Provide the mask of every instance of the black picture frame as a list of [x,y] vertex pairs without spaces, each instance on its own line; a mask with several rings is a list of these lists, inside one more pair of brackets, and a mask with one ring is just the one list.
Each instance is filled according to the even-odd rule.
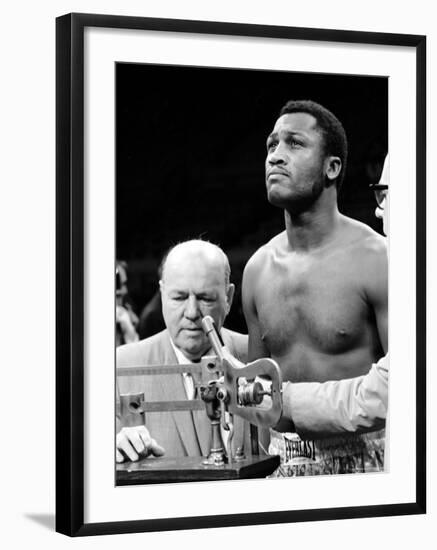
[[[56,23],[56,187],[56,228],[56,343],[56,530],[70,536],[77,536],[279,523],[416,514],[425,513],[426,509],[426,285],[426,181],[426,36],[258,25],[73,13],[57,18]],[[189,517],[180,517],[104,523],[84,523],[84,314],[84,159],[84,31],[85,27],[166,31],[185,33],[306,40],[350,44],[371,44],[414,48],[416,53],[416,250],[416,412],[416,499],[412,502],[371,506]]]

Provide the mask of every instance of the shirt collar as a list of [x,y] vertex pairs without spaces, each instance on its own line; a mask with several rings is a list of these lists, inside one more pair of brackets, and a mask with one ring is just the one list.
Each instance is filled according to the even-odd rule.
[[[180,349],[176,347],[176,346],[170,336],[170,342],[175,353],[178,364],[189,364],[193,363],[193,361],[188,359]],[[209,348],[206,353],[203,354],[202,357],[210,354],[211,350],[211,348]]]

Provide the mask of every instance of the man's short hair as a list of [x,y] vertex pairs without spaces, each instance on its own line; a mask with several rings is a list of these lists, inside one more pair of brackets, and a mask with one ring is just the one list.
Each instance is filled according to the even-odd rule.
[[346,134],[343,126],[334,114],[321,105],[311,100],[290,100],[281,109],[279,116],[287,114],[301,112],[310,114],[315,118],[324,138],[325,153],[328,155],[338,156],[341,160],[342,166],[340,173],[336,180],[337,189],[340,189],[345,174],[347,161],[348,147]]
[[221,257],[223,262],[225,281],[224,279],[226,291],[229,288],[231,271],[229,260],[227,256],[223,250],[217,245],[206,240],[202,239],[191,239],[193,240],[182,241],[171,247],[165,254],[159,266],[158,271],[161,280],[163,278],[167,260],[171,252],[176,248],[182,245],[193,245],[208,247],[216,251],[217,255]]

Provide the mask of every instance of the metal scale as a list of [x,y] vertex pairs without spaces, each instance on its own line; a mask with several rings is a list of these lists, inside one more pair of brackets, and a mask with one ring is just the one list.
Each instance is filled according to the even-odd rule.
[[[282,412],[282,398],[281,394],[282,380],[280,369],[276,362],[268,358],[259,359],[246,365],[231,355],[224,345],[211,317],[207,316],[202,319],[202,326],[216,355],[203,358],[201,362],[184,365],[171,365],[136,367],[117,369],[117,376],[124,376],[185,373],[200,374],[204,368],[211,374],[211,380],[200,387],[200,398],[180,401],[145,402],[144,393],[120,394],[120,415],[124,426],[145,425],[145,413],[168,411],[190,411],[205,409],[211,425],[211,448],[207,457],[148,457],[135,462],[125,462],[117,465],[116,479],[117,485],[190,481],[200,481],[265,477],[273,472],[279,465],[279,456],[259,455],[256,426],[273,427],[279,422]],[[233,415],[239,415],[250,424],[252,446],[250,456],[240,447],[232,454]],[[228,432],[226,449],[223,441],[222,430]]]

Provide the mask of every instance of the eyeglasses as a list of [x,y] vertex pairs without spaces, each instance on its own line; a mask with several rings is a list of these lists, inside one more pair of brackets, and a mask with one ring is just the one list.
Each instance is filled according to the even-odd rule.
[[369,186],[374,192],[376,201],[379,207],[382,209],[384,208],[384,202],[386,198],[388,191],[388,185],[384,184],[374,184]]

